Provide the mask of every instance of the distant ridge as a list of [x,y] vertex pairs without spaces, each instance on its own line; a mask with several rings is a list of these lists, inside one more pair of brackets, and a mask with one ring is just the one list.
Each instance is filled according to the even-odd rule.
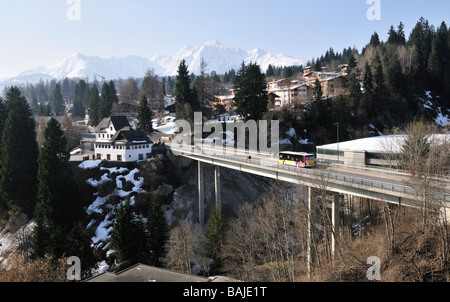
[[1,82],[0,86],[15,85],[22,83],[36,83],[41,79],[46,80],[53,79],[60,80],[66,78],[85,78],[94,79],[95,74],[103,77],[107,80],[132,77],[138,78],[144,76],[147,69],[154,69],[155,73],[161,76],[176,76],[180,60],[185,60],[190,73],[201,74],[201,61],[204,60],[206,64],[205,72],[210,73],[214,71],[220,75],[232,69],[238,70],[242,63],[257,62],[265,73],[270,64],[278,67],[303,65],[304,61],[282,54],[274,54],[258,48],[248,51],[226,45],[215,39],[197,47],[185,46],[173,56],[155,56],[149,59],[138,56],[130,56],[119,58],[101,58],[97,56],[89,56],[78,52],[74,53],[51,66],[37,68],[25,71],[13,78],[7,79]]

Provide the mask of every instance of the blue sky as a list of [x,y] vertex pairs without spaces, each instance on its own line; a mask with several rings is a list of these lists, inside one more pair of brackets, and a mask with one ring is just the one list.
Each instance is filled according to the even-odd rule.
[[[411,1],[405,0],[320,0],[316,1],[286,0],[119,0],[0,0],[0,78],[13,76],[24,70],[52,64],[75,52],[103,57],[138,55],[149,58],[155,55],[173,55],[185,45],[198,46],[210,40],[216,39],[227,45],[249,50],[257,47],[275,53],[283,53],[306,61],[321,55],[330,47],[339,52],[344,48],[356,46],[359,50],[369,42],[370,37],[376,30],[382,40],[386,40],[390,25],[397,26],[401,20],[404,24],[407,37],[421,15],[437,27],[443,20],[450,26],[450,0]],[[376,2],[380,2],[380,20],[369,20],[366,13]],[[75,7],[76,1],[80,3],[79,20],[70,21],[66,13]]]

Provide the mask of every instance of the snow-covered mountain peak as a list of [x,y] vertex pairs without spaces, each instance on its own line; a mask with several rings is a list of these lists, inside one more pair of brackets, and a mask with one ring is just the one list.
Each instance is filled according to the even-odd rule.
[[6,85],[10,83],[27,82],[33,82],[38,78],[61,80],[65,78],[92,78],[99,75],[109,80],[113,79],[133,77],[143,77],[148,69],[154,69],[155,73],[161,76],[173,76],[177,74],[178,66],[181,60],[185,60],[190,73],[200,74],[202,59],[206,64],[206,74],[214,71],[220,75],[233,69],[238,70],[243,62],[249,63],[253,62],[259,63],[263,72],[267,69],[269,64],[276,66],[297,66],[302,65],[303,61],[281,54],[274,54],[258,48],[248,51],[235,47],[228,46],[218,40],[210,40],[200,46],[194,47],[186,45],[173,56],[156,55],[149,59],[137,56],[102,58],[75,52],[51,66],[36,68],[22,72],[19,76],[5,81],[0,84]]
[[203,45],[206,46],[226,46],[223,43],[217,40],[212,40],[207,42]]

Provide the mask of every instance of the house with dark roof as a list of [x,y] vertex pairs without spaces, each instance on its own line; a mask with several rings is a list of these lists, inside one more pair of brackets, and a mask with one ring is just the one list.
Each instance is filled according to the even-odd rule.
[[111,117],[103,119],[96,128],[95,155],[96,159],[109,161],[128,162],[132,162],[146,159],[151,157],[153,143],[144,132],[132,128],[126,116],[111,116]]

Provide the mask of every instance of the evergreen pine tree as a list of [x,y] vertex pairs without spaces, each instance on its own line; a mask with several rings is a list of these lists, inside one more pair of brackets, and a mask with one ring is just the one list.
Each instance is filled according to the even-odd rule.
[[270,63],[266,72],[266,76],[268,77],[272,77],[276,75],[275,74],[273,68],[271,64]]
[[118,208],[115,221],[111,233],[111,247],[116,251],[119,258],[123,262],[127,261],[131,264],[140,263],[148,264],[150,257],[150,247],[148,238],[142,218],[137,216],[133,209],[129,198],[127,198]]
[[372,95],[373,93],[373,77],[371,68],[368,62],[366,60],[365,69],[363,83],[365,90],[367,94]]
[[82,102],[82,96],[84,95],[84,91],[82,95],[80,85],[78,82],[75,86],[74,97],[72,112],[72,115],[75,117],[84,117],[84,110]]
[[379,46],[380,44],[380,40],[378,35],[375,31],[370,40],[370,41],[369,45],[375,47]]
[[391,25],[390,29],[388,33],[388,38],[387,43],[396,44],[400,44],[400,37],[398,35],[397,31],[395,31],[394,27]]
[[321,85],[319,79],[316,79],[313,87],[313,91],[314,101],[321,101],[322,99],[323,94]]
[[78,84],[79,86],[79,95],[82,105],[86,107],[89,107],[90,94],[90,90],[88,85],[85,80],[80,80]]
[[72,111],[72,115],[75,117],[81,118],[85,117],[85,110],[80,99],[75,99],[73,105]]
[[93,85],[92,89],[91,90],[89,104],[90,108],[89,111],[89,115],[90,121],[92,126],[96,126],[100,123],[101,119],[100,110],[100,99],[99,92],[96,85]]
[[255,63],[250,63],[247,65],[243,62],[240,69],[238,71],[234,83],[234,88],[236,92],[235,97],[235,103],[237,107],[237,113],[241,115],[245,121],[251,120],[255,120],[257,121],[261,119],[263,114],[267,111],[268,97],[266,87],[266,82],[264,73],[262,73],[259,65]]
[[60,85],[61,84],[57,83],[53,94],[53,104],[52,109],[55,115],[58,116],[62,116],[64,113],[64,102],[63,97],[61,91]]
[[91,276],[91,272],[97,261],[97,258],[91,246],[92,242],[90,237],[87,231],[79,221],[74,224],[67,237],[69,239],[69,243],[66,251],[66,255],[75,255],[80,258],[82,265],[81,279],[83,280]]
[[8,112],[7,111],[6,105],[2,98],[0,96],[0,140],[1,138],[1,134],[3,130],[3,126],[4,127]]
[[55,220],[59,219],[56,208],[59,201],[57,198],[57,186],[61,170],[64,169],[69,157],[65,149],[66,142],[59,124],[53,117],[48,122],[44,133],[45,141],[38,158],[38,201],[35,212],[36,226],[34,232],[34,255],[37,257],[42,257],[47,253],[52,253],[65,248],[52,246],[52,241],[60,241],[54,238],[61,237],[60,233],[57,234],[58,229]]
[[35,123],[31,109],[25,98],[21,96],[20,90],[16,87],[12,87],[7,93],[6,109],[8,112],[1,135],[0,156],[0,194],[9,207],[15,208],[17,205],[27,211],[31,211],[34,207],[38,149],[36,138]]
[[354,54],[352,53],[351,52],[349,59],[347,71],[347,76],[346,83],[351,96],[356,98],[360,97],[361,91],[359,82],[357,78],[359,73],[359,69],[357,67],[357,62]]
[[161,91],[164,96],[167,95],[166,85],[167,81],[165,77],[163,77],[161,81],[161,83],[162,91]]
[[109,84],[105,82],[104,82],[102,86],[102,90],[100,100],[99,99],[98,111],[97,124],[104,118],[110,116],[111,111],[112,107],[113,101],[110,97]]
[[388,69],[386,77],[388,83],[392,91],[392,92],[401,93],[403,94],[403,78],[402,67],[398,58],[398,56],[395,52],[391,57],[389,63]]
[[119,102],[119,97],[118,99],[117,91],[115,87],[114,81],[111,80],[108,85],[108,98],[110,102],[110,103],[114,104]]
[[374,57],[373,61],[372,66],[374,69],[373,77],[374,79],[375,89],[374,91],[376,96],[380,98],[385,95],[386,91],[385,80],[381,59],[378,53]]
[[89,268],[91,263],[89,253],[91,243],[85,229],[83,232],[78,225],[85,217],[85,213],[81,204],[79,187],[71,176],[70,166],[68,165],[69,155],[66,149],[66,139],[59,123],[56,119],[52,118],[48,122],[44,133],[45,141],[38,158],[39,169],[38,170],[38,202],[35,212],[35,216],[36,225],[34,229],[33,244],[33,255],[36,257],[42,257],[48,254],[58,258],[72,253],[78,251],[75,255],[82,257],[86,257],[85,267]]
[[166,219],[162,210],[161,204],[156,194],[153,194],[151,198],[146,218],[147,218],[146,227],[149,237],[149,241],[151,252],[150,264],[156,266],[162,266],[162,260],[164,257],[166,252],[165,250],[165,246],[168,239],[168,227]]
[[406,43],[406,41],[404,29],[404,24],[401,22],[400,22],[397,28],[397,30],[398,44],[403,45],[407,44]]
[[442,22],[440,26],[437,30],[435,35],[432,41],[432,49],[429,57],[428,64],[428,71],[432,79],[431,83],[432,88],[437,94],[441,94],[443,90],[445,70],[447,64],[449,48],[448,47],[448,30],[445,22]]
[[175,96],[176,118],[179,119],[185,119],[187,118],[185,110],[185,104],[192,104],[192,94],[190,78],[188,70],[184,60],[182,60],[178,67],[178,71],[176,79],[175,88]]
[[218,208],[214,206],[214,209],[208,221],[207,226],[207,230],[206,237],[208,240],[208,256],[213,259],[210,273],[219,273],[222,266],[223,260],[221,255],[222,245],[225,240],[227,227],[226,222],[224,218],[220,213]]
[[138,111],[138,118],[137,116],[138,121],[137,128],[142,131],[149,135],[151,134],[153,130],[152,121],[152,113],[148,105],[148,101],[146,95],[143,95],[139,104]]

